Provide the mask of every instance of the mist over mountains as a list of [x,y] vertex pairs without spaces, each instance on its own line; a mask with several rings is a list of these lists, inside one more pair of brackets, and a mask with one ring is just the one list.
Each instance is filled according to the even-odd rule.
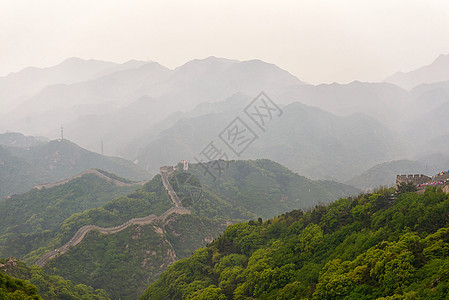
[[445,154],[449,148],[449,130],[445,124],[445,117],[449,111],[449,77],[447,73],[448,55],[441,55],[431,64],[408,73],[394,75],[379,83],[355,82],[347,84],[330,84],[310,85],[275,65],[258,60],[241,61],[212,57],[190,61],[172,70],[154,62],[130,61],[123,64],[72,58],[50,68],[28,68],[0,79],[0,131],[15,131],[30,135],[57,138],[61,124],[69,140],[91,151],[101,152],[101,143],[105,154],[120,156],[135,162],[148,171],[155,172],[161,165],[177,163],[181,159],[192,159],[236,117],[242,114],[244,109],[262,90],[283,109],[284,115],[265,132],[258,132],[260,138],[242,154],[242,159],[267,158],[280,162],[295,171],[314,179],[328,179],[345,182],[376,165],[392,160],[409,159],[415,160],[423,156]]
[[[345,180],[349,179],[361,168],[367,168],[376,162],[382,162],[392,157],[399,156],[402,148],[395,135],[375,120],[362,114],[356,114],[346,117],[337,116],[320,109],[296,102],[283,107],[284,114],[243,153],[240,158],[265,157],[279,162],[308,177],[315,179],[322,179]],[[197,155],[241,112],[241,105],[247,105],[252,99],[241,96],[235,96],[218,105],[228,104],[228,108],[220,113],[210,113],[194,117],[181,119],[170,128],[162,132],[147,144],[137,156],[137,163],[149,171],[154,171],[155,166],[169,164],[178,157],[186,157],[190,159]],[[234,105],[236,98],[241,99],[239,105]]]
[[110,62],[95,60],[84,60],[74,57],[66,60],[55,66],[47,68],[40,68],[30,67],[16,73],[11,73],[7,76],[0,78],[0,85],[1,111],[4,113],[9,110],[14,108],[22,102],[40,92],[47,86],[59,84],[64,85],[68,85],[105,76],[105,75],[130,68],[137,68],[145,62],[132,61],[122,64],[118,64]]

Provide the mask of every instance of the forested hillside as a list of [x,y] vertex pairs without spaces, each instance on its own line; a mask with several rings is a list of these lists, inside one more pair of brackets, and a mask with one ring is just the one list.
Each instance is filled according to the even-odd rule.
[[86,174],[65,183],[51,188],[34,189],[22,195],[15,195],[7,199],[0,200],[0,257],[16,256],[23,259],[25,255],[36,248],[46,246],[50,238],[55,235],[62,223],[73,214],[82,212],[88,209],[99,207],[117,197],[126,195],[135,190],[138,186],[130,184],[124,184],[120,186],[116,184],[94,174]]
[[219,233],[224,232],[226,223],[218,221],[191,215],[171,215],[167,220],[158,222],[154,222],[148,225],[137,225],[131,226],[117,233],[108,235],[92,232],[78,245],[63,255],[49,261],[44,270],[49,274],[62,276],[76,283],[90,285],[94,288],[103,288],[110,294],[113,299],[135,299],[142,294],[150,282],[154,282],[165,269],[178,259],[188,257],[198,248],[217,238]]
[[38,299],[36,300],[43,299],[37,293],[37,287],[22,280],[11,277],[0,272],[0,295],[1,299]]
[[267,159],[252,160],[221,162],[222,170],[221,174],[210,172],[215,168],[209,164],[209,173],[205,172],[205,164],[190,164],[188,172],[182,171],[182,166],[178,165],[179,169],[170,180],[171,184],[182,200],[184,206],[191,207],[200,214],[209,217],[218,216],[224,218],[235,219],[268,218],[295,209],[307,209],[319,204],[326,204],[340,197],[358,194],[359,190],[350,186],[328,181],[314,181],[291,171],[282,165]]
[[[135,224],[113,234],[101,234],[97,231],[90,232],[78,245],[69,248],[67,252],[52,259],[44,267],[45,272],[54,275],[59,275],[77,284],[91,285],[94,289],[104,288],[112,298],[134,299],[170,265],[176,260],[190,256],[196,249],[213,241],[229,224],[261,217],[266,218],[294,209],[308,209],[320,203],[328,203],[342,195],[356,194],[357,190],[348,186],[332,182],[315,182],[294,173],[273,161],[265,160],[250,161],[231,161],[222,175],[214,181],[212,177],[206,176],[200,164],[191,164],[187,173],[181,167],[169,176],[169,181],[183,204],[192,213],[183,215],[172,214],[147,224]],[[108,228],[124,224],[131,219],[145,217],[151,215],[160,216],[173,205],[159,175],[127,195],[106,201],[113,194],[126,192],[109,182],[104,182],[90,174],[52,188],[37,190],[5,200],[1,229],[2,234],[2,257],[16,256],[30,264],[36,262],[44,253],[63,246],[84,225],[93,225]],[[115,178],[112,174],[104,173],[110,178]],[[125,279],[122,274],[130,274]]]
[[40,268],[36,266],[28,266],[14,258],[0,259],[0,299],[43,299],[48,300],[71,299],[82,299],[103,300],[110,299],[105,290],[99,289],[94,290],[92,287],[82,284],[74,285],[71,281],[66,280],[59,276],[51,276],[47,274]]
[[[146,216],[152,214],[160,215],[170,207],[170,202],[159,175],[142,187],[131,186],[119,187],[90,173],[62,185],[47,189],[33,190],[28,193],[8,199],[5,205],[3,223],[0,227],[5,233],[2,237],[2,257],[15,256],[22,258],[30,265],[36,262],[43,254],[64,244],[83,226],[93,224],[105,227],[113,227],[124,223],[133,218]],[[169,247],[160,241],[167,238],[151,225],[147,227],[133,226],[116,234],[102,235],[95,232],[90,234],[83,243],[73,249],[67,255],[61,257],[63,264],[54,264],[47,268],[44,274],[51,274],[52,278],[56,279],[68,269],[72,268],[76,270],[63,278],[71,279],[78,287],[78,291],[93,290],[85,285],[93,286],[97,289],[107,288],[112,297],[121,295],[113,293],[120,287],[120,293],[137,296],[137,286],[141,286],[140,294],[148,283],[146,273],[142,279],[145,283],[139,285],[137,279],[143,276],[138,267],[154,267],[159,260],[164,265],[157,264],[156,272],[160,272],[174,260],[164,250]],[[193,236],[174,236],[171,240],[179,240],[178,245],[190,253],[205,243],[203,239],[199,245]],[[215,233],[222,232],[225,227],[218,229],[208,224],[205,226],[196,228],[196,234],[201,236],[211,230]],[[124,271],[118,264],[125,268],[126,274],[134,274],[127,280],[123,279],[122,273],[111,272],[111,268]],[[40,274],[40,268],[33,266],[32,270]],[[129,194],[112,199],[114,194],[119,195],[125,193]],[[17,221],[12,217],[18,213],[20,217]],[[79,299],[83,297],[75,295],[69,299]],[[28,279],[20,272],[17,277]],[[77,253],[82,253],[82,259],[78,260]],[[185,246],[180,239],[188,239]],[[147,249],[151,245],[156,245],[152,250]],[[86,210],[80,207],[95,207]],[[214,236],[210,235],[208,240],[212,240]],[[187,228],[184,223],[180,228]],[[123,260],[116,260],[118,255]],[[135,255],[141,255],[141,260]],[[51,299],[61,299],[56,297]]]
[[[160,176],[156,176],[152,181],[134,191],[126,196],[121,196],[108,201],[104,198],[108,202],[100,206],[97,202],[94,208],[83,211],[76,206],[78,212],[73,212],[67,217],[63,217],[64,210],[57,214],[59,202],[49,205],[41,215],[33,214],[28,221],[29,225],[27,224],[10,228],[8,232],[2,236],[4,245],[2,256],[15,256],[29,263],[34,263],[46,252],[61,246],[65,243],[83,226],[92,224],[104,227],[113,227],[124,223],[133,218],[146,216],[150,214],[160,215],[170,207],[170,202],[160,180]],[[79,198],[75,197],[73,203],[83,203],[83,199],[92,200],[87,196],[94,190],[84,189],[82,184],[77,186],[77,179],[73,186],[71,183],[53,188],[42,192],[55,197],[60,189],[65,190],[65,197],[73,196],[70,191],[72,185],[78,192]],[[51,219],[42,219],[43,215],[52,211],[55,215],[55,222],[51,222]],[[62,201],[62,208],[70,208],[70,201]],[[101,197],[101,186],[99,186],[97,191]],[[21,208],[16,208],[19,214]],[[33,204],[27,204],[26,208]],[[42,231],[42,227],[48,229]],[[15,229],[20,233],[14,233]]]
[[141,299],[434,299],[445,299],[449,286],[448,266],[449,262],[449,195],[436,188],[429,188],[423,195],[412,192],[399,193],[396,200],[392,195],[394,189],[386,189],[352,198],[341,199],[326,206],[320,205],[309,211],[295,210],[265,221],[261,219],[233,225],[227,228],[223,235],[206,247],[195,251],[192,257],[180,261],[171,266],[154,284],[150,285]]

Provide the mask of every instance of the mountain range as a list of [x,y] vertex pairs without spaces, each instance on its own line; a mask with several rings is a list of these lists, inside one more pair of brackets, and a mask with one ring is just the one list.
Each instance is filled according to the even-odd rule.
[[[34,95],[23,101],[18,101],[11,113],[2,117],[0,127],[6,130],[23,132],[28,134],[48,136],[55,139],[55,129],[61,125],[70,124],[70,128],[78,128],[85,129],[83,119],[79,125],[70,123],[92,115],[106,115],[107,124],[98,123],[91,131],[104,136],[113,131],[115,124],[124,125],[131,127],[137,123],[142,126],[149,126],[178,110],[188,110],[203,102],[222,100],[237,92],[252,94],[256,93],[263,89],[273,89],[285,86],[301,83],[297,78],[274,65],[257,60],[242,62],[232,60],[211,57],[201,60],[194,60],[172,71],[156,63],[151,62],[135,68],[119,71],[92,80],[88,78],[83,82],[68,84],[57,84],[49,85]],[[121,114],[121,109],[133,109],[126,107],[145,96],[156,99],[142,111],[147,113],[137,116],[134,122],[123,124],[128,119],[117,121]],[[85,140],[75,140],[73,141],[91,150],[92,144],[86,145]],[[80,133],[74,131],[73,137],[78,137]],[[67,134],[72,134],[68,127]],[[95,140],[97,146],[100,140]]]
[[[292,169],[314,179],[328,179],[346,182],[379,164],[393,160],[417,160],[423,156],[447,155],[449,130],[444,121],[449,108],[449,87],[446,72],[449,55],[441,55],[431,64],[406,74],[392,76],[379,83],[355,82],[347,84],[308,84],[275,65],[258,60],[241,61],[214,57],[192,60],[174,69],[167,68],[155,62],[132,61],[122,64],[72,58],[54,67],[26,69],[2,78],[4,95],[0,104],[10,109],[0,119],[0,130],[17,131],[38,136],[57,138],[62,124],[68,139],[91,151],[124,157],[155,173],[161,165],[175,163],[181,159],[192,159],[237,116],[242,116],[244,108],[263,90],[286,113],[265,133],[257,132],[258,140],[241,155],[243,159],[269,158],[280,162]],[[414,84],[401,84],[406,81]]]
[[[242,153],[241,158],[268,158],[279,162],[289,167],[303,175],[315,179],[348,180],[355,174],[374,165],[400,156],[403,149],[400,138],[383,126],[376,120],[361,114],[355,114],[345,117],[335,115],[318,108],[296,102],[282,107],[283,115],[277,120],[273,122],[264,133],[253,124],[253,128],[260,136],[255,142]],[[218,136],[235,117],[243,114],[243,109],[252,99],[238,94],[226,101],[209,105],[209,113],[200,108],[205,113],[201,115],[193,110],[189,118],[181,118],[169,128],[160,132],[158,136],[151,136],[147,141],[148,145],[143,148],[137,156],[137,163],[149,171],[153,171],[160,165],[177,163],[179,158],[193,160],[211,141],[220,142]],[[232,153],[226,145],[222,145],[222,149],[227,150],[230,157]],[[217,109],[213,110],[212,106],[221,107],[222,113]],[[248,125],[252,120],[245,119]]]
[[63,85],[69,85],[75,83],[94,79],[112,73],[130,68],[136,68],[145,63],[138,61],[131,61],[121,64],[97,60],[84,60],[74,57],[68,59],[53,67],[43,68],[30,67],[18,72],[10,74],[4,77],[0,77],[0,102],[2,114],[8,112],[27,99],[40,92],[47,86],[60,84]]

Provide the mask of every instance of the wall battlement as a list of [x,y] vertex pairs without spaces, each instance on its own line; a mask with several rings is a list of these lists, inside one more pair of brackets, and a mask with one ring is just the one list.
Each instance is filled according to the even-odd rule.
[[449,193],[449,171],[444,171],[439,173],[432,177],[427,176],[423,174],[398,175],[397,174],[396,181],[396,187],[404,183],[407,184],[412,184],[417,186],[417,192],[420,193],[424,193],[424,192],[428,186],[436,186],[441,187],[444,193]]
[[412,174],[408,175],[397,175],[396,181],[396,185],[399,185],[403,183],[407,183],[405,184],[411,183],[415,185],[422,184],[431,181],[432,178],[423,174]]

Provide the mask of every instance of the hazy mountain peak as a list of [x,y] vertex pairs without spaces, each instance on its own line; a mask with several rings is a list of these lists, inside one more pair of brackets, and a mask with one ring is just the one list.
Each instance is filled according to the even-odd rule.
[[430,64],[409,72],[398,72],[391,76],[386,78],[384,81],[392,83],[397,85],[405,89],[410,90],[415,87],[421,84],[425,83],[429,84],[449,80],[449,55],[440,54],[434,61]]
[[259,59],[255,59],[253,60],[243,61],[238,63],[236,66],[238,68],[247,68],[248,71],[257,72],[277,72],[282,74],[286,76],[291,80],[295,78],[297,82],[295,83],[301,83],[301,82],[297,77],[285,70],[274,64],[263,61]]
[[60,63],[58,65],[70,64],[74,64],[86,61],[78,57],[71,57],[69,58],[68,58],[64,60]]
[[439,63],[443,62],[445,63],[449,62],[449,54],[440,54],[437,58],[433,63]]
[[7,133],[0,134],[0,145],[10,146],[15,147],[28,147],[33,146],[46,141],[46,139],[44,138],[35,137],[31,136],[26,136],[20,133],[14,132],[5,132]]
[[138,68],[142,66],[143,65],[150,63],[156,63],[153,61],[142,61],[133,59],[128,61],[127,61],[121,65],[131,68]]
[[210,66],[218,66],[220,65],[225,67],[233,64],[238,62],[240,61],[223,58],[218,58],[214,56],[209,56],[209,57],[202,59],[196,59],[189,61],[186,63],[176,68],[175,71],[178,71],[189,70],[193,68],[198,68]]
[[149,61],[143,63],[135,69],[145,69],[156,68],[160,68],[164,69],[169,70],[168,68],[164,66],[157,62]]

